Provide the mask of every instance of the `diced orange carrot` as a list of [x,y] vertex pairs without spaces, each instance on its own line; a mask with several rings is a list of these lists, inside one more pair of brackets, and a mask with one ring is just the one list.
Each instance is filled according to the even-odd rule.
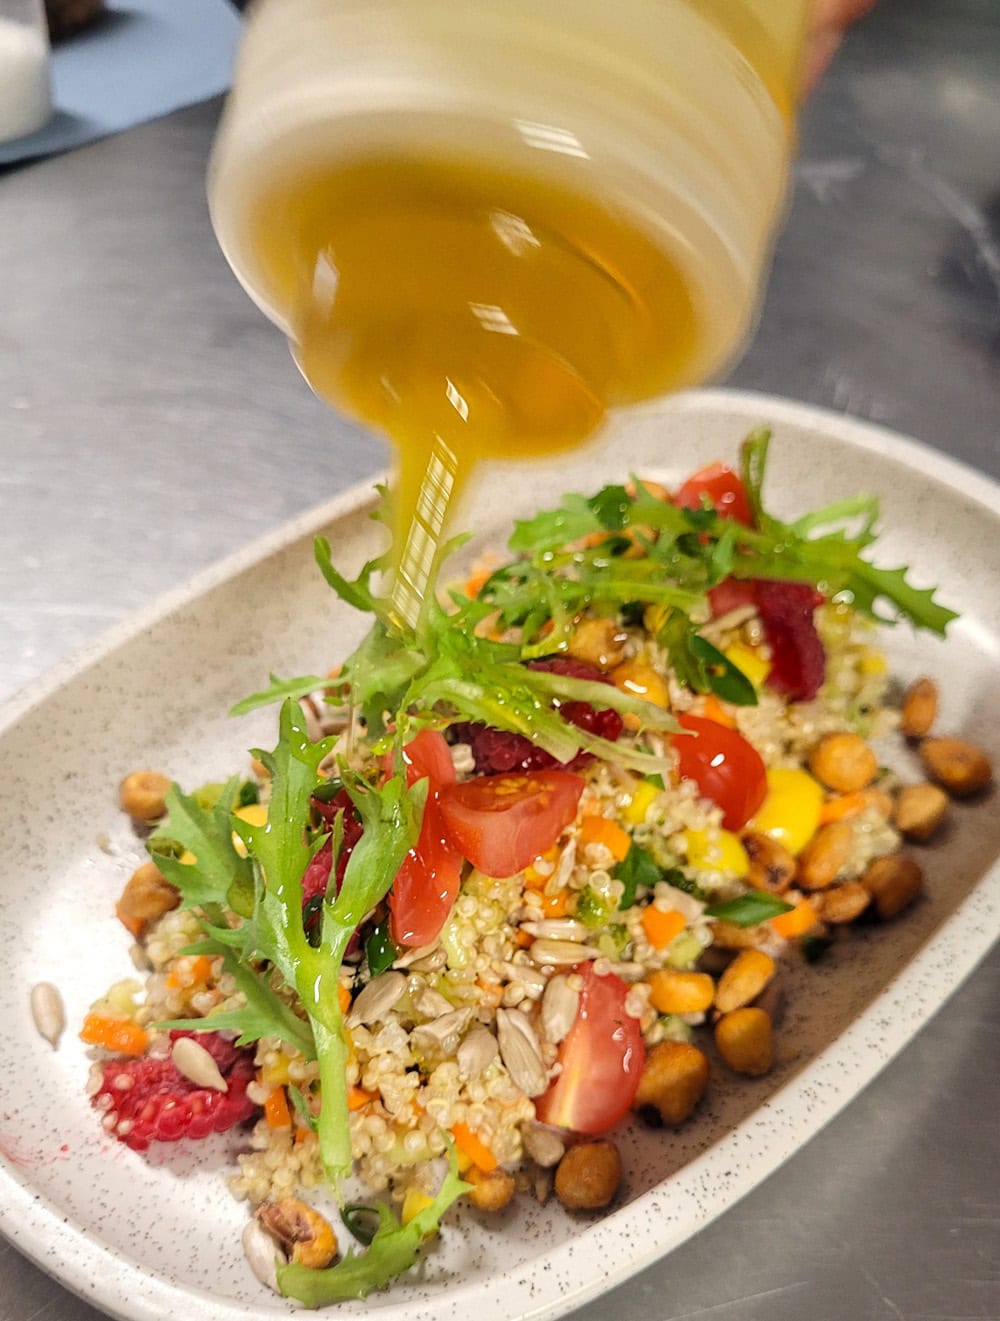
[[348,1091],[348,1106],[349,1110],[354,1111],[362,1108],[371,1101],[375,1099],[375,1095],[357,1086],[351,1086]]
[[143,1028],[129,1019],[112,1018],[92,1013],[86,1016],[80,1035],[81,1039],[88,1044],[98,1046],[117,1053],[132,1056],[140,1056],[144,1054],[149,1044],[149,1035]]
[[815,926],[819,919],[817,911],[808,899],[802,898],[792,910],[770,919],[770,924],[775,932],[786,939],[790,939],[805,934]]
[[350,1007],[351,1003],[351,994],[349,989],[342,983],[338,986],[338,995],[339,1005],[342,1013],[346,1013]]
[[273,1129],[285,1129],[291,1126],[291,1117],[284,1087],[276,1087],[270,1093],[264,1103],[265,1118],[269,1127]]
[[463,1154],[476,1166],[485,1173],[492,1173],[498,1166],[498,1161],[492,1152],[480,1138],[463,1123],[458,1122],[450,1130],[459,1151]]
[[466,581],[463,589],[466,596],[472,599],[477,599],[483,587],[491,575],[490,570],[482,569],[471,574]]
[[641,921],[649,944],[655,949],[662,949],[684,930],[687,923],[683,914],[674,910],[662,911],[650,905],[643,910]]
[[546,918],[554,918],[566,916],[569,911],[570,890],[564,886],[554,895],[543,895],[542,900],[543,912]]
[[533,942],[533,938],[528,932],[518,929],[515,935],[515,944],[517,948],[523,949],[529,947]]
[[711,693],[704,699],[703,714],[705,718],[732,730],[736,728],[736,722],[717,697]]
[[296,1146],[300,1145],[309,1139],[312,1131],[307,1127],[301,1126],[297,1126],[294,1132],[294,1142]]
[[167,977],[166,985],[172,989],[178,989],[183,987],[202,986],[208,981],[212,973],[212,960],[205,955],[183,957]]
[[819,819],[821,824],[827,824],[857,815],[876,804],[883,791],[866,788],[827,799],[822,805]]
[[602,844],[609,850],[616,861],[623,861],[629,851],[631,844],[631,836],[615,822],[603,816],[595,815],[582,818],[580,829],[580,839],[585,844]]

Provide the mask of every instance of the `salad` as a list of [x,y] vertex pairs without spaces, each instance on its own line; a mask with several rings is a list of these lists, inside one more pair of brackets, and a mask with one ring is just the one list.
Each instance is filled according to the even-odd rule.
[[[636,477],[516,523],[506,559],[480,563],[464,583],[448,585],[447,562],[465,538],[443,548],[437,582],[414,628],[399,626],[380,590],[381,560],[347,580],[318,537],[316,563],[340,600],[374,618],[367,636],[336,672],[272,680],[233,712],[279,701],[278,741],[227,782],[185,790],[154,771],[136,771],[121,783],[121,806],[145,833],[149,859],[130,878],[116,906],[145,979],[118,983],[93,1005],[80,1034],[95,1050],[88,1091],[105,1131],[133,1149],[235,1129],[245,1136],[230,1187],[249,1207],[243,1248],[257,1277],[284,1295],[315,1307],[379,1290],[412,1267],[459,1197],[490,1214],[520,1196],[555,1197],[572,1213],[595,1212],[613,1203],[623,1173],[614,1131],[630,1117],[671,1130],[694,1115],[717,1070],[761,1077],[779,1060],[781,965],[820,957],[858,921],[892,921],[921,895],[922,870],[901,843],[929,840],[945,821],[950,798],[985,790],[993,769],[978,747],[936,734],[937,688],[922,678],[894,703],[876,626],[900,619],[940,634],[955,615],[898,569],[874,565],[878,501],[864,495],[784,523],[767,512],[762,496],[770,434],[760,430],[744,441],[738,470],[716,462],[673,491]],[[900,785],[872,744],[891,736],[915,741],[928,778]]]

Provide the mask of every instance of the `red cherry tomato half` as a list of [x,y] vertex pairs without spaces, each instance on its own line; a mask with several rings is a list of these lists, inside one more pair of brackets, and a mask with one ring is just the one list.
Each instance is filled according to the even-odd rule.
[[716,462],[705,466],[686,480],[674,497],[674,503],[678,508],[699,509],[703,507],[703,497],[707,497],[708,501],[721,517],[731,519],[748,527],[752,525],[752,515],[744,486],[738,474],[726,465]]
[[757,750],[737,732],[706,718],[686,714],[678,717],[679,724],[698,737],[675,737],[673,744],[678,756],[680,777],[695,780],[701,794],[722,808],[724,828],[731,831],[739,830],[759,810],[767,791],[766,768]]
[[574,819],[585,782],[579,776],[563,771],[552,770],[477,777],[445,788],[439,799],[448,838],[473,865],[488,876],[502,878],[514,875],[547,850]]
[[644,1066],[645,1052],[639,1022],[626,1014],[624,1004],[629,987],[616,975],[596,976],[592,962],[576,969],[585,978],[577,1018],[559,1050],[560,1074],[535,1105],[539,1121],[593,1136],[609,1131],[625,1116],[633,1102]]
[[[403,748],[403,756],[409,786],[424,778],[430,781],[420,833],[416,845],[409,852],[395,879],[389,898],[392,937],[398,946],[416,947],[431,943],[438,935],[450,913],[460,885],[462,856],[447,840],[439,799],[441,789],[455,782],[455,773],[449,747],[438,731],[424,730]],[[391,773],[392,759],[387,756],[386,772]]]

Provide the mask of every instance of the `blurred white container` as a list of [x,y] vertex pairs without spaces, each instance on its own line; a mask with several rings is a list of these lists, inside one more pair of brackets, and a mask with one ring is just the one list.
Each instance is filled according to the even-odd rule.
[[42,0],[0,0],[0,143],[29,134],[44,126],[52,112],[48,33]]

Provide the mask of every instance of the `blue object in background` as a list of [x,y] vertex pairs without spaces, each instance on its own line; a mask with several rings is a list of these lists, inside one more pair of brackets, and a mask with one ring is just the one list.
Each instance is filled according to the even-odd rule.
[[65,151],[221,93],[229,87],[233,59],[240,31],[240,18],[227,0],[109,0],[107,14],[90,28],[53,48],[52,59],[54,114],[48,125],[34,134],[0,145],[0,165]]

